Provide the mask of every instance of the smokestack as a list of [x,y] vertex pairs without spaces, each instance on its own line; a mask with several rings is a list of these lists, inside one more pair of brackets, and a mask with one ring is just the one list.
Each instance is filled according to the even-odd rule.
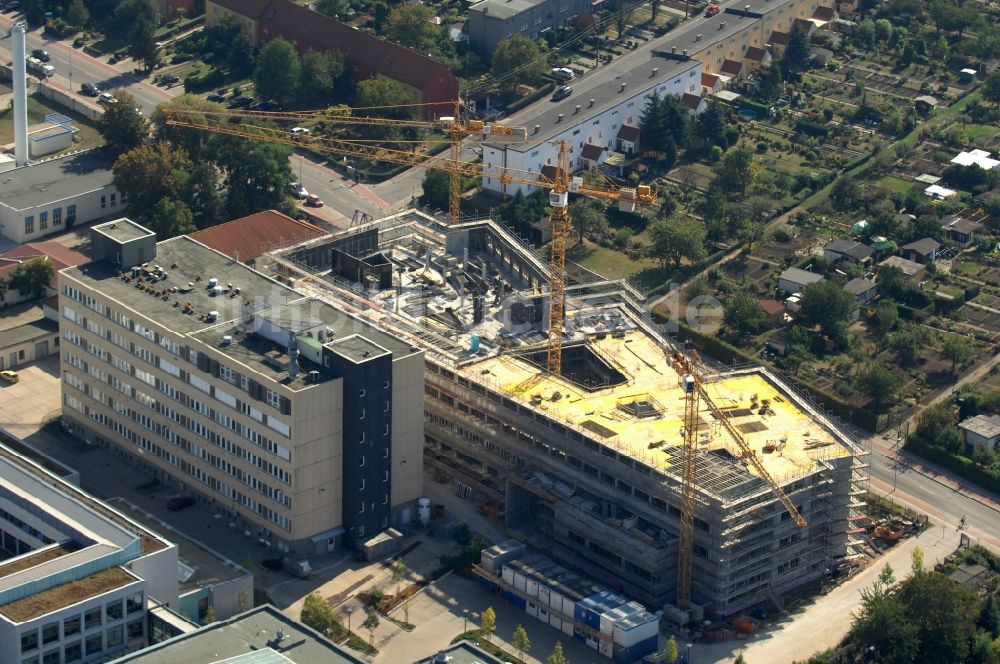
[[13,111],[14,115],[15,157],[17,168],[28,164],[27,107],[26,46],[25,25],[19,22],[11,28],[12,39],[11,52],[14,101]]

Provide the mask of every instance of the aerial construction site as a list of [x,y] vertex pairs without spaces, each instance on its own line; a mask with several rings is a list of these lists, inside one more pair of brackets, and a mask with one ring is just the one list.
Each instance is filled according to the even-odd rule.
[[[439,480],[452,483],[457,493],[500,519],[511,534],[565,564],[653,608],[679,603],[717,618],[734,614],[820,580],[861,546],[867,478],[866,452],[769,372],[758,367],[720,372],[702,366],[696,377],[701,399],[691,398],[693,378],[674,341],[648,316],[639,293],[626,282],[604,280],[568,265],[560,371],[547,368],[549,288],[547,262],[492,218],[464,219],[455,224],[412,210],[333,235],[270,251],[257,265],[300,289],[390,329],[426,349],[425,410],[425,465]],[[688,567],[687,593],[679,590],[678,574],[685,565],[682,517],[686,442],[693,455]]]

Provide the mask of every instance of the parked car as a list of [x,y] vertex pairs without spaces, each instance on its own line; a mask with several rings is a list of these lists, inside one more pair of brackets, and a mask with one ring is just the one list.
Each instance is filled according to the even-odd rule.
[[311,194],[306,197],[304,204],[309,207],[314,207],[318,208],[324,206],[324,202],[315,194]]
[[37,48],[32,50],[31,55],[35,58],[43,62],[49,62],[51,58],[47,51],[43,49]]
[[192,496],[176,495],[169,498],[166,506],[169,511],[178,511],[194,505],[196,501]]
[[91,97],[95,97],[99,95],[99,91],[97,87],[93,84],[89,83],[82,83],[80,90],[81,94]]
[[97,99],[98,103],[105,104],[112,104],[117,102],[117,99],[111,94],[106,92],[100,94]]
[[301,183],[297,182],[290,182],[288,186],[290,191],[300,199],[305,199],[311,195],[309,193]]
[[225,102],[225,96],[220,94],[212,93],[207,96],[206,99],[213,102]]
[[552,101],[559,101],[566,98],[572,94],[572,87],[568,86],[564,86],[557,89],[552,96]]
[[251,105],[254,101],[252,97],[240,95],[232,99],[227,107],[234,109],[239,108],[245,108]]
[[0,379],[11,384],[19,382],[19,374],[15,371],[9,370],[0,371]]
[[270,111],[279,108],[278,104],[274,102],[270,101],[262,101],[257,103],[250,107],[251,110],[262,111]]
[[294,127],[291,131],[292,134],[301,135],[308,135],[311,133],[310,129],[302,127]]
[[165,85],[172,85],[180,82],[180,78],[178,76],[171,74],[165,74],[160,77],[161,82]]

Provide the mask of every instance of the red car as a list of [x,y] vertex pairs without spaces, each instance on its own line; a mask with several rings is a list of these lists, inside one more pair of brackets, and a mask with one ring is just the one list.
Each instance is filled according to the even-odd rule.
[[720,9],[719,4],[711,3],[708,7],[705,13],[705,17],[710,17],[714,16],[719,13]]
[[316,194],[311,194],[306,197],[305,201],[305,205],[309,207],[323,207],[324,203]]

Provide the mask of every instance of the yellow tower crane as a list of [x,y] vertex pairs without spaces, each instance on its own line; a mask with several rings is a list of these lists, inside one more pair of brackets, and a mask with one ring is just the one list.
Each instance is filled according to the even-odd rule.
[[[212,110],[164,109],[169,124],[171,118],[192,118],[200,116],[207,121],[216,122],[220,117],[232,120],[254,119],[303,125],[313,123],[383,126],[420,129],[447,134],[450,145],[450,157],[454,166],[461,162],[462,141],[469,136],[505,143],[522,143],[527,141],[527,127],[501,125],[462,117],[460,101],[454,104],[454,115],[427,120],[386,118],[357,114],[383,110],[398,110],[402,108],[418,108],[430,104],[414,104],[403,107],[369,107],[349,109],[348,114],[338,114],[338,108],[298,111],[259,111],[226,109]],[[453,223],[458,223],[460,216],[461,171],[454,167],[450,172],[449,189],[449,217]],[[377,142],[348,139],[331,139],[340,142],[366,143],[373,144]],[[288,142],[293,145],[302,145],[302,142]]]
[[[383,146],[371,141],[349,140],[313,134],[296,134],[275,125],[261,126],[244,120],[262,119],[299,122],[306,118],[300,113],[273,113],[225,110],[213,111],[167,108],[165,112],[167,124],[314,150],[320,152],[445,171],[451,175],[453,200],[452,221],[458,221],[456,177],[465,176],[497,178],[504,185],[517,183],[548,190],[551,209],[550,307],[547,354],[547,370],[554,375],[561,374],[561,353],[563,340],[566,242],[569,233],[568,194],[572,193],[618,203],[620,208],[631,211],[637,205],[648,205],[657,202],[657,193],[645,184],[634,188],[586,185],[580,177],[569,177],[570,145],[559,140],[558,166],[553,180],[539,173],[507,168],[488,167],[483,164],[461,160],[459,140],[448,155],[427,155]],[[350,116],[325,116],[320,112],[309,112],[312,120],[382,125],[439,127],[441,122],[450,122],[453,137],[463,132],[467,135],[518,136],[523,128],[482,124],[477,121],[459,122],[451,119],[436,121],[397,121],[380,118],[362,118]]]
[[790,498],[774,480],[749,445],[722,410],[718,408],[705,389],[698,353],[692,349],[688,353],[676,352],[672,355],[674,368],[681,378],[685,396],[683,451],[682,464],[681,525],[678,554],[678,570],[676,603],[679,608],[690,609],[691,599],[693,542],[694,538],[694,492],[696,484],[696,456],[699,431],[699,400],[704,401],[709,410],[726,430],[741,450],[740,457],[753,466],[757,473],[770,487],[773,493],[788,511],[797,527],[802,528],[808,524]]

